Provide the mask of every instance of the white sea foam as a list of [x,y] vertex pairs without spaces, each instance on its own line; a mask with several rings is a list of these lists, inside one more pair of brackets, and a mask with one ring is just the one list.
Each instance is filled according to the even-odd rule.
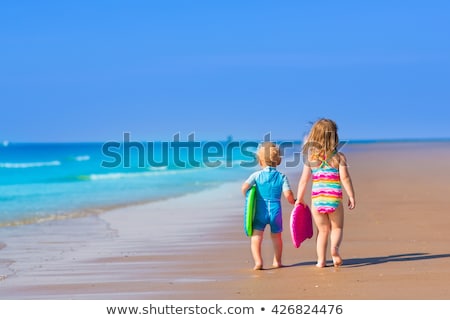
[[160,167],[149,167],[148,169],[152,171],[163,171],[168,170],[168,166],[162,166]]
[[150,176],[155,176],[164,175],[175,174],[179,171],[156,171],[152,172],[148,171],[150,172],[144,172],[122,173],[118,173],[96,174],[91,174],[86,178],[89,180],[95,181],[96,180],[112,180],[121,179],[132,178]]
[[8,162],[4,163],[0,163],[0,168],[17,169],[29,168],[38,167],[57,166],[61,166],[61,162],[57,160],[53,161],[43,162],[38,162],[18,163],[14,163]]
[[83,161],[87,161],[90,160],[90,156],[88,155],[79,155],[81,156],[76,156],[75,159],[75,161],[79,161],[79,162]]

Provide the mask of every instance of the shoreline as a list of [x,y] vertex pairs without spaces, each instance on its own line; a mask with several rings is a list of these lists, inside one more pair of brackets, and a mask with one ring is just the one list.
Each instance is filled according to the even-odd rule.
[[[450,159],[450,149],[434,145],[426,149],[410,145],[405,148],[363,148],[362,152],[347,153],[357,198],[357,208],[352,212],[345,210],[344,240],[340,250],[345,264],[341,268],[328,267],[321,269],[315,267],[315,235],[296,249],[292,244],[288,227],[289,215],[293,207],[283,200],[284,240],[283,262],[286,267],[278,269],[269,268],[272,256],[270,237],[267,230],[262,244],[266,270],[254,272],[249,240],[244,234],[242,217],[244,198],[240,191],[241,182],[230,183],[217,188],[164,201],[112,210],[97,216],[50,223],[43,226],[29,226],[9,235],[12,242],[0,250],[0,263],[16,260],[10,267],[20,267],[20,272],[0,281],[0,299],[110,299],[288,300],[398,300],[450,300],[450,288],[446,285],[450,279],[450,250],[448,250],[450,217],[446,213],[450,200],[442,196],[442,191],[447,190],[449,174],[440,170]],[[287,172],[291,186],[296,191],[300,171],[279,169]],[[166,228],[155,230],[151,228],[154,217],[150,213],[158,213],[157,218]],[[170,220],[175,212],[180,212],[188,220],[178,221]]]
[[[211,232],[219,228],[219,224],[227,220],[226,215],[214,215],[211,219],[207,219],[205,212],[195,213],[201,200],[212,210],[227,211],[226,200],[237,196],[222,196],[218,206],[214,204],[221,191],[234,190],[240,193],[240,182],[228,182],[211,189],[183,195],[179,197],[116,208],[99,214],[72,219],[55,220],[39,224],[7,228],[6,237],[10,239],[0,251],[1,263],[0,299],[46,299],[57,298],[67,299],[114,298],[118,294],[110,289],[110,282],[138,282],[134,271],[146,272],[146,268],[152,273],[142,275],[154,288],[162,281],[171,279],[176,282],[205,281],[203,276],[184,276],[177,280],[171,275],[177,270],[171,270],[173,265],[175,269],[184,263],[180,256],[186,250],[199,250],[214,242],[204,242]],[[201,220],[197,223],[186,223],[189,219],[171,221],[170,213],[180,208],[192,213]],[[149,288],[143,289],[136,283],[136,288],[121,294],[131,299],[142,294],[154,295]],[[167,215],[158,217],[158,225],[164,228],[151,229],[152,215],[145,214],[160,211]],[[30,251],[33,255],[27,258],[21,257],[17,258],[17,252]],[[106,266],[112,269],[105,275],[100,271]],[[41,237],[43,241],[32,244],[30,240]],[[77,270],[75,274],[68,273],[68,269]],[[91,287],[96,287],[94,293],[90,292]],[[86,293],[77,288],[86,288]],[[133,272],[127,272],[128,268],[133,268]],[[241,206],[241,198],[236,205]],[[55,282],[52,278],[62,278]],[[54,251],[60,251],[55,256]],[[41,262],[44,258],[46,265]],[[66,287],[61,291],[60,286]],[[195,245],[194,249],[188,247]]]

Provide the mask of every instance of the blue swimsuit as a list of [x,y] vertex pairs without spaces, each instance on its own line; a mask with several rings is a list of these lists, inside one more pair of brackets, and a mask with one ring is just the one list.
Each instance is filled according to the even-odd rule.
[[283,228],[282,218],[281,199],[282,193],[285,191],[291,190],[287,177],[278,171],[273,167],[267,167],[252,174],[246,181],[250,186],[256,185],[256,206],[255,215],[253,223],[253,229],[263,231],[268,223],[271,228],[271,233],[277,233],[282,232]]

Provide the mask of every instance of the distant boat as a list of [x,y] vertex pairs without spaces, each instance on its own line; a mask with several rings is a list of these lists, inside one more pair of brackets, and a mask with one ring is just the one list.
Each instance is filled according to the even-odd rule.
[[2,144],[3,144],[4,147],[7,147],[9,145],[9,141],[8,140],[4,140]]

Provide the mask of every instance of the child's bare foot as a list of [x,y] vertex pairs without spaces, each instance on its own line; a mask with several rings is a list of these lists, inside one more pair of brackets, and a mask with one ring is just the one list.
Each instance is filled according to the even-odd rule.
[[338,247],[334,247],[332,250],[332,256],[334,267],[338,267],[342,265],[343,263],[343,261],[340,255],[339,254]]
[[326,263],[324,262],[317,262],[316,265],[316,267],[321,268],[322,268],[326,267]]
[[263,266],[258,264],[256,264],[253,269],[255,271],[264,269],[263,268]]
[[342,259],[340,258],[342,257],[333,257],[333,261],[334,267],[340,267],[343,263]]
[[280,268],[284,267],[284,265],[280,263],[273,263],[273,268]]

